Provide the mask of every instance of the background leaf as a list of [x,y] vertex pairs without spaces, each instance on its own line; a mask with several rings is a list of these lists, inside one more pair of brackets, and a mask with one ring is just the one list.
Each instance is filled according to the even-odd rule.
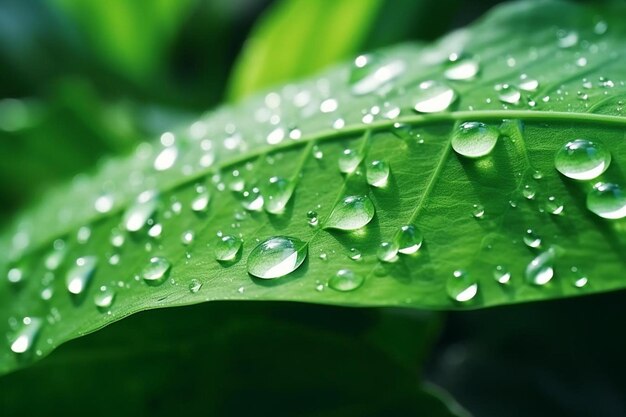
[[[0,357],[5,371],[22,365],[67,340],[140,310],[220,299],[274,299],[352,305],[397,305],[434,308],[469,308],[574,295],[623,288],[619,276],[624,260],[623,220],[602,220],[584,207],[585,184],[574,183],[554,172],[554,153],[568,141],[578,137],[592,138],[610,149],[614,160],[602,179],[624,184],[619,166],[625,152],[621,100],[624,94],[622,28],[619,23],[620,7],[604,10],[554,3],[531,2],[501,8],[473,28],[450,35],[431,47],[402,47],[380,53],[383,65],[401,61],[407,67],[385,90],[354,96],[348,84],[350,69],[343,65],[314,80],[254,98],[235,108],[224,108],[184,129],[161,137],[162,147],[140,146],[133,158],[106,163],[93,180],[78,178],[73,185],[50,197],[42,208],[26,215],[2,244],[12,282],[20,270],[24,279],[15,285],[3,281],[2,304],[7,318],[7,348]],[[308,243],[308,259],[296,272],[273,282],[255,279],[246,274],[246,259],[260,240],[276,235],[293,236]],[[372,222],[358,234],[309,227],[306,212],[314,210],[323,226],[337,202],[346,195],[368,195],[377,210]],[[502,130],[495,151],[482,160],[468,160],[452,153],[449,140],[459,121],[482,121]],[[253,202],[238,189],[253,193],[257,181],[268,202],[267,180],[274,175],[297,180],[295,193],[282,216],[243,209]],[[160,191],[153,223],[135,233],[127,233],[124,245],[111,244],[111,234],[118,232],[123,210],[134,207],[133,199],[148,187]],[[392,239],[399,226],[413,220],[424,233],[424,244],[415,257],[401,255],[396,263],[379,263],[375,256],[380,241]],[[362,170],[344,177],[336,167],[345,147],[367,153],[366,165],[379,158],[389,163],[392,175],[386,188],[368,187]],[[447,111],[424,116],[410,110],[419,99],[421,82],[434,78],[454,89],[459,95]],[[541,287],[524,282],[524,270],[533,259],[552,245],[557,245],[556,278]],[[24,317],[46,319],[30,355],[15,356],[8,348],[18,334]],[[93,255],[100,261],[91,280],[76,298],[64,288],[78,258]],[[480,74],[473,80],[443,80],[450,54],[462,52],[480,62]],[[454,270],[466,269],[479,291],[467,304],[456,303],[447,290]],[[244,245],[235,262],[219,263],[212,258],[220,233],[244,237]],[[169,278],[156,288],[141,281],[144,269],[155,255],[173,264]],[[358,291],[342,293],[326,286],[334,272],[348,267],[365,281]],[[517,104],[497,84],[521,85],[529,77],[538,79],[538,91],[521,93]],[[117,293],[110,315],[98,310],[92,301],[102,286]],[[207,188],[213,196],[207,214],[191,212],[191,204]],[[566,214],[555,217],[544,208],[551,195],[563,201]],[[494,268],[504,263],[513,276],[508,286],[493,280]],[[104,215],[95,215],[93,205],[104,194],[114,202]],[[42,261],[50,253],[64,253],[64,260],[57,269]],[[541,245],[523,243],[525,231],[532,228],[541,238]],[[535,188],[533,199],[526,198],[527,184]],[[474,205],[482,205],[486,213],[476,217]],[[522,39],[512,38],[511,33],[530,33]],[[578,286],[581,270],[589,279]],[[146,233],[158,223],[163,231]]]

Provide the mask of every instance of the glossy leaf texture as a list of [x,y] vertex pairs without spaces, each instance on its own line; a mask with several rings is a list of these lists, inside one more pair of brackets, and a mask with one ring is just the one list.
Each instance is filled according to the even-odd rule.
[[558,2],[523,2],[500,7],[469,29],[454,32],[431,46],[403,46],[360,57],[304,83],[287,85],[232,107],[221,108],[189,126],[163,134],[157,143],[140,145],[132,158],[105,161],[94,176],[83,176],[47,197],[40,205],[22,216],[0,242],[5,276],[0,285],[0,332],[7,334],[0,355],[0,369],[3,373],[44,355],[63,342],[95,330],[138,311],[215,300],[283,300],[356,306],[398,306],[434,309],[463,309],[572,296],[624,288],[626,226],[621,209],[626,182],[622,166],[626,157],[624,102],[626,97],[623,5],[592,8]]

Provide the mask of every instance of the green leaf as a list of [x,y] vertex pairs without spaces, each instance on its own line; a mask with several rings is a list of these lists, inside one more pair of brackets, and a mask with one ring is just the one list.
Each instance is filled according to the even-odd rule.
[[[557,2],[524,2],[501,7],[471,28],[454,33],[429,47],[402,46],[376,55],[384,69],[376,77],[397,76],[386,83],[363,81],[363,68],[351,72],[351,64],[342,65],[302,84],[287,86],[232,107],[221,108],[192,125],[161,137],[162,144],[143,144],[131,158],[105,162],[94,178],[81,177],[47,197],[40,205],[22,216],[0,242],[0,250],[8,279],[0,281],[0,332],[7,334],[5,348],[0,350],[0,370],[5,373],[51,351],[56,346],[141,310],[229,299],[297,301],[357,306],[398,306],[438,309],[474,308],[622,289],[626,247],[625,219],[603,219],[586,208],[586,195],[597,180],[626,186],[621,166],[626,156],[624,109],[624,5],[596,8]],[[582,137],[604,145],[613,157],[607,171],[594,181],[574,181],[555,171],[555,155],[567,142]],[[296,271],[276,279],[259,279],[248,274],[249,256],[260,243],[277,235],[306,243],[306,247],[278,245],[286,259],[265,276],[291,272],[296,258],[307,255]],[[452,140],[462,121],[487,123],[477,140],[482,152],[499,133],[493,152],[483,158],[469,159],[452,150]],[[379,243],[392,241],[402,225],[415,224],[414,236],[424,235],[421,247],[413,256],[401,252],[394,263],[377,260]],[[449,56],[455,52],[481,65],[474,80],[449,81]],[[368,186],[365,172],[374,160],[386,161],[391,171],[386,187]],[[423,87],[451,86],[457,97],[449,107],[437,113],[417,113],[411,109],[431,110],[450,98],[450,90],[442,89],[438,101],[425,102]],[[261,211],[257,187],[273,213],[289,198],[282,215]],[[528,87],[532,79],[538,80],[537,91],[520,90],[520,102],[516,104],[514,88]],[[510,272],[507,284],[496,282],[494,272]],[[352,175],[339,172],[351,170],[361,154],[365,159]],[[267,244],[263,252],[278,258],[277,248]],[[106,308],[109,291],[115,291],[114,302]],[[558,214],[554,201],[563,203],[564,210]],[[211,194],[205,213],[202,199]],[[543,271],[537,269],[534,260],[542,261]],[[389,245],[382,255],[390,261]],[[223,261],[215,261],[216,247]],[[360,230],[346,230],[366,223]]]
[[381,0],[365,0],[357,2],[349,0],[325,0],[312,2],[304,0],[281,0],[273,6],[254,28],[235,66],[230,83],[230,99],[239,99],[259,90],[281,83],[311,75],[328,66],[348,57],[357,52],[371,25],[381,4]]

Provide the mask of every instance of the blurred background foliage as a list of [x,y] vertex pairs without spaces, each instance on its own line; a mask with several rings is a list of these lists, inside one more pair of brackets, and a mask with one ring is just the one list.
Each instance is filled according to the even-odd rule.
[[[220,416],[246,410],[238,395],[259,396],[258,386],[281,383],[264,391],[274,396],[257,410],[278,415],[389,415],[390,409],[409,416],[425,398],[417,382],[421,373],[448,390],[476,416],[626,416],[625,337],[611,319],[623,316],[624,293],[613,294],[447,315],[443,328],[440,314],[402,313],[392,310],[360,310],[268,303],[244,307],[243,303],[212,303],[171,312],[146,312],[67,345],[42,363],[0,381],[3,397],[0,404],[15,415],[37,413],[33,393],[53,411],[67,410],[68,402],[53,402],[69,391],[104,403],[108,401],[123,414],[165,415],[171,412],[205,410]],[[0,227],[7,225],[17,210],[38,200],[49,186],[95,168],[101,158],[129,153],[138,143],[194,118],[225,101],[236,101],[260,88],[310,75],[323,67],[365,51],[407,41],[428,41],[478,18],[498,1],[334,0],[0,0]],[[377,401],[369,413],[353,404],[399,386],[392,402]],[[110,349],[135,336],[137,328],[150,329],[135,349]],[[327,399],[318,409],[301,408],[315,397]],[[183,369],[189,379],[182,385],[171,383]],[[70,411],[80,414],[85,402],[74,399]],[[200,328],[207,333],[205,340],[187,338]],[[287,389],[292,400],[288,409],[280,400]],[[257,358],[273,356],[270,362],[260,365]],[[170,362],[156,372],[153,363]],[[175,326],[149,327],[155,321]],[[206,316],[218,319],[207,328]],[[115,385],[125,373],[127,384]],[[164,389],[173,392],[171,398],[160,394]],[[204,395],[212,408],[202,408]],[[242,389],[241,375],[250,379]],[[109,391],[97,391],[97,382]],[[292,355],[305,344],[308,349]],[[350,409],[336,407],[351,403]]]

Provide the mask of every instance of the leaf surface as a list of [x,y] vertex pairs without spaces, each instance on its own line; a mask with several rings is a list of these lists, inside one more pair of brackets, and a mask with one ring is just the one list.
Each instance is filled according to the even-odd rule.
[[[341,65],[312,80],[260,95],[235,107],[221,108],[190,126],[162,136],[159,144],[143,144],[131,158],[104,162],[94,178],[80,177],[19,219],[0,243],[7,278],[0,283],[1,332],[7,334],[5,347],[0,352],[0,371],[5,372],[46,354],[59,344],[142,310],[220,300],[283,300],[356,306],[399,306],[435,309],[475,308],[623,289],[626,246],[625,219],[603,219],[586,208],[586,195],[597,180],[626,186],[622,165],[626,157],[625,77],[624,6],[592,8],[557,2],[526,2],[501,7],[470,28],[453,33],[431,46],[402,46],[378,53],[373,91],[363,94],[363,83],[357,89],[351,64]],[[293,272],[277,279],[258,279],[248,274],[249,256],[261,241],[281,235],[304,242],[305,261]],[[580,137],[603,145],[613,158],[606,172],[592,181],[574,181],[555,171],[555,153],[568,142]],[[493,151],[481,159],[468,159],[452,150],[452,138],[462,122],[481,122],[500,133]],[[400,227],[412,222],[423,235],[422,247],[413,255],[399,254],[395,262],[379,262],[377,254],[380,243],[392,240]],[[376,213],[366,226],[356,231],[341,230],[346,223],[363,222],[363,212],[354,218],[335,208],[346,197],[369,198]],[[422,88],[429,79],[453,89],[457,98],[442,111],[426,114],[412,109],[440,107],[445,94],[425,104]],[[470,80],[449,80],[450,54],[479,62],[479,72]],[[272,189],[294,190],[282,214],[271,214],[260,208],[257,186],[268,209]],[[385,188],[367,185],[366,173],[373,160],[384,160],[392,170]],[[243,240],[243,247],[229,261],[217,262],[214,252],[226,234]],[[365,159],[352,174],[341,174],[338,163],[346,148],[363,153]],[[345,268],[355,275],[342,273],[352,291],[337,291],[330,278]],[[12,346],[21,335],[31,336],[26,354],[14,354],[26,345]],[[192,209],[205,192],[211,195],[206,211]],[[93,298],[102,297],[114,293],[112,305],[98,308]],[[147,199],[146,189],[157,196],[138,209],[135,199]],[[503,271],[511,274],[506,284],[495,281]],[[287,263],[268,265],[284,272],[291,269]],[[532,80],[538,80],[535,91],[522,90]],[[293,182],[269,184],[274,175]],[[23,323],[41,324],[35,332]],[[553,206],[563,204],[562,213]]]

